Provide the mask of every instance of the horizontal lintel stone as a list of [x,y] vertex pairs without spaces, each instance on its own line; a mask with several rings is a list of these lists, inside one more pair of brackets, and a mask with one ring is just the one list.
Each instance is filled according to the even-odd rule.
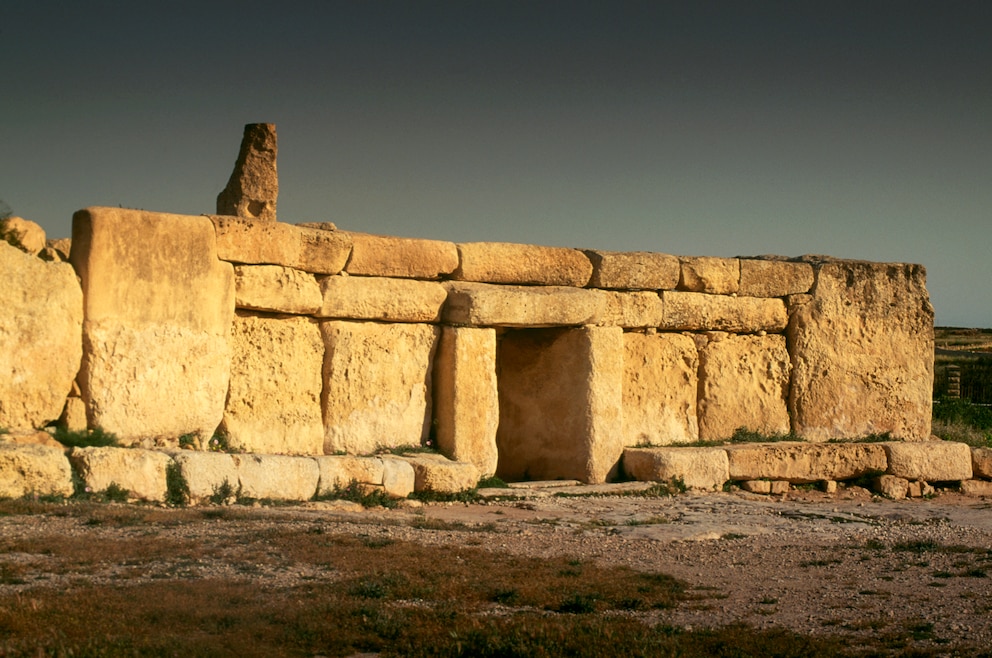
[[218,258],[232,263],[281,265],[317,274],[336,274],[341,271],[347,261],[352,249],[350,234],[340,231],[331,231],[297,226],[279,222],[255,220],[239,217],[210,215],[216,231]]
[[235,304],[237,308],[292,314],[312,314],[320,308],[322,302],[321,291],[314,276],[309,273],[277,265],[240,265],[234,267],[235,281]]
[[664,322],[663,303],[661,298],[657,292],[649,291],[627,292],[605,290],[601,292],[607,301],[604,312],[598,323],[605,326],[618,326],[624,328],[651,328],[661,326]]
[[437,282],[385,277],[330,276],[320,279],[320,290],[322,294],[322,306],[314,313],[316,317],[325,318],[386,321],[395,322],[439,322],[441,315],[441,310],[447,297],[445,286]]
[[619,252],[592,250],[586,250],[585,253],[593,265],[593,271],[588,287],[622,290],[672,290],[677,287],[680,277],[680,262],[678,256],[649,252]]
[[788,295],[808,293],[814,282],[814,270],[810,263],[770,259],[742,259],[740,261],[740,284],[738,293],[743,296],[764,297],[784,297]]
[[533,287],[523,286],[504,286],[463,282],[445,284],[448,289],[448,298],[442,316],[444,322],[455,325],[474,326],[538,327],[563,326],[577,326],[596,323],[605,311],[606,300],[602,291],[558,286]]
[[658,328],[679,331],[724,331],[738,333],[778,333],[784,331],[788,324],[788,315],[785,303],[779,299],[768,299],[752,297],[737,297],[691,292],[667,291],[661,293],[664,306],[664,321]]
[[506,284],[585,287],[593,274],[593,266],[586,254],[576,249],[510,243],[481,242],[477,243],[462,243],[457,245],[460,261],[459,267],[452,275],[453,280],[476,282]]
[[352,251],[344,270],[351,275],[392,277],[434,280],[442,278],[454,271],[458,266],[458,250],[453,242],[376,235],[357,232],[337,231],[349,237],[352,243]]

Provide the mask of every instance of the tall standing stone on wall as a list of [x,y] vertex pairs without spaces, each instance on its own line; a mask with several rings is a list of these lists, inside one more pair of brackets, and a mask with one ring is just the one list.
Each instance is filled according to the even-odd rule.
[[240,151],[232,174],[226,187],[217,197],[217,214],[222,215],[230,215],[255,219],[276,221],[276,208],[278,193],[277,154],[277,140],[275,124],[246,124]]
[[320,398],[322,386],[321,376],[324,347],[318,323],[310,318],[294,316],[260,316],[239,310],[231,327],[232,357],[230,388],[222,426],[228,435],[231,447],[246,452],[274,454],[323,454],[323,429]]
[[431,387],[432,367],[438,334],[437,326],[422,324],[382,324],[371,322],[325,321],[320,324],[325,346],[322,399],[325,453],[368,454],[382,448],[419,445],[429,437],[431,414]]
[[623,331],[617,327],[585,327],[574,329],[512,330],[503,336],[498,351],[500,421],[497,434],[499,457],[497,475],[505,480],[576,479],[589,483],[602,483],[615,473],[623,452],[621,417],[623,369]]
[[79,367],[82,351],[83,298],[79,284],[71,267],[66,264],[44,262],[0,240],[0,307],[3,311],[0,315],[0,427],[11,429],[27,429],[39,427],[59,417]]
[[927,440],[930,435],[933,369],[933,312],[925,285],[925,269],[918,265],[838,261],[819,264],[812,294],[796,296],[790,300],[791,316],[788,330],[794,368],[790,402],[795,432],[807,440],[862,437],[869,434],[890,432],[894,437],[909,440]]
[[96,207],[79,211],[74,215],[71,261],[81,279],[84,299],[83,360],[78,380],[90,425],[114,433],[128,445],[148,437],[174,437],[196,432],[209,437],[218,426],[223,414],[230,373],[229,328],[233,317],[235,292],[233,266],[217,259],[213,225],[209,218]]
[[624,446],[679,444],[696,441],[699,435],[696,409],[698,357],[694,340],[688,336],[677,334],[658,334],[624,333],[623,425]]

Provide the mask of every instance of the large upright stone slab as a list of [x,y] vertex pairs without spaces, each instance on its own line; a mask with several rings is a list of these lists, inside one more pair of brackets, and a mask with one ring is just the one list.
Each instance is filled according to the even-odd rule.
[[584,253],[574,249],[521,244],[484,242],[486,243],[464,243],[457,245],[461,264],[451,277],[455,280],[504,284],[521,284],[551,286],[571,286],[582,287],[589,283],[593,270],[592,263]]
[[563,287],[503,286],[467,282],[445,283],[448,290],[448,297],[441,317],[446,324],[476,326],[527,327],[572,326],[596,323],[601,320],[606,308],[606,294],[602,291]]
[[439,329],[434,326],[423,324],[382,324],[370,322],[327,321],[320,323],[325,346],[322,400],[325,453],[369,454],[379,449],[419,445],[429,437],[431,418],[431,387],[432,367]]
[[83,299],[81,290],[72,267],[66,264],[44,262],[0,240],[0,307],[3,311],[0,315],[0,427],[11,429],[27,429],[40,427],[59,417],[79,367],[82,354]]
[[322,373],[324,346],[318,323],[310,318],[294,316],[259,316],[238,310],[231,331],[232,354],[230,388],[223,417],[222,429],[227,433],[230,447],[246,452],[269,454],[322,454],[324,438],[321,408]]
[[617,327],[586,327],[575,329],[511,330],[502,337],[498,350],[500,421],[497,433],[499,456],[497,475],[507,481],[566,479],[576,479],[588,483],[601,483],[616,474],[623,449],[621,418],[623,369],[623,332]]
[[680,262],[677,256],[650,252],[617,252],[593,250],[585,250],[586,254],[593,266],[593,272],[588,284],[590,287],[621,290],[664,290],[675,289],[680,279]]
[[348,274],[363,276],[377,276],[434,280],[450,274],[458,267],[458,253],[455,243],[433,240],[384,236],[355,232],[343,232],[353,243],[351,256],[344,269]]
[[925,287],[925,268],[916,265],[840,261],[820,264],[812,295],[791,297],[791,317],[788,332],[793,361],[793,380],[790,403],[795,432],[808,440],[826,440],[832,438],[855,438],[875,433],[891,432],[894,437],[909,440],[927,440],[930,435],[933,370],[933,310]]
[[690,337],[678,334],[656,334],[624,333],[624,363],[622,433],[625,446],[677,444],[696,441],[699,436],[696,407],[698,358],[694,340]]
[[496,473],[498,458],[496,435],[499,420],[499,406],[496,369],[496,334],[495,329],[443,327],[434,367],[434,413],[437,447],[446,456],[452,460],[473,463],[484,478]]
[[82,281],[84,304],[83,344],[84,356],[78,379],[91,427],[99,427],[117,435],[123,444],[132,444],[144,437],[176,437],[189,433],[212,434],[222,418],[229,380],[230,362],[228,334],[234,311],[234,279],[232,266],[217,259],[213,226],[208,218],[94,207],[74,214],[71,260]]
[[234,169],[227,185],[217,198],[217,213],[221,215],[230,215],[270,221],[276,221],[276,212],[278,192],[277,153],[277,137],[274,123],[246,124],[238,157]]
[[787,407],[790,376],[790,361],[784,336],[731,335],[714,333],[699,351],[699,396],[698,407],[699,439],[704,440],[727,439],[740,427],[766,434],[787,434],[790,430],[790,420]]

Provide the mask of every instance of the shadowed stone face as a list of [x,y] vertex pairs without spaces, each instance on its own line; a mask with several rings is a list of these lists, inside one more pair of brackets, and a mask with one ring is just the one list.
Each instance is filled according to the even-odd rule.
[[277,153],[277,138],[274,124],[247,124],[245,128],[240,152],[230,179],[225,189],[217,197],[217,213],[223,215],[231,215],[256,219],[276,221],[276,206],[278,194]]

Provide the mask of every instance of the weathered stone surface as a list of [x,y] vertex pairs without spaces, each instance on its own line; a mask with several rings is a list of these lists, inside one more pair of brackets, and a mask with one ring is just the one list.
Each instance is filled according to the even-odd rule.
[[[46,247],[41,256],[46,260],[58,262],[68,262],[71,249],[71,238],[61,238],[59,239],[50,239],[46,240]],[[46,251],[49,255],[44,255]]]
[[596,323],[605,311],[606,297],[602,291],[560,287],[501,286],[467,282],[463,283],[447,283],[448,297],[442,313],[443,321],[450,324],[472,326],[532,327],[561,326],[572,326]]
[[981,497],[992,497],[992,482],[983,480],[968,480],[960,482],[960,490],[962,494],[970,496]]
[[693,338],[677,334],[654,334],[624,333],[624,359],[622,433],[625,446],[650,445],[668,445],[695,441],[699,438],[696,408],[698,356]]
[[85,402],[79,397],[69,396],[66,400],[63,412],[59,419],[59,426],[63,427],[70,431],[85,431],[88,427]]
[[725,446],[729,461],[730,480],[783,480],[795,483],[808,483],[827,480],[849,480],[875,472],[884,472],[887,467],[886,452],[882,445],[865,443],[835,444],[792,442],[778,442],[767,444],[744,444]]
[[677,256],[650,252],[617,252],[593,250],[586,250],[584,253],[593,265],[593,271],[588,284],[590,287],[621,290],[674,290],[678,284],[680,277],[680,262]]
[[737,336],[713,333],[705,347],[699,351],[699,399],[698,410],[699,438],[703,440],[728,439],[737,428],[742,427],[767,434],[785,434],[791,430],[787,404],[789,389],[790,360],[784,336]]
[[226,483],[232,495],[237,495],[239,484],[238,470],[231,455],[223,453],[192,451],[180,451],[173,454],[173,459],[188,487],[191,505],[207,501],[212,497],[222,493]]
[[577,479],[587,483],[602,483],[616,472],[623,450],[621,414],[623,373],[623,333],[619,327],[586,327],[577,329],[553,329],[509,331],[502,337],[498,350],[500,421],[497,433],[499,456],[497,475],[507,481],[543,479]]
[[210,436],[221,420],[228,388],[230,361],[228,335],[234,309],[234,279],[232,266],[217,259],[213,228],[208,218],[173,215],[109,208],[90,208],[74,214],[71,260],[82,281],[84,304],[83,344],[84,356],[78,380],[87,405],[89,425],[113,432],[125,445],[153,435],[177,437],[192,432]]
[[752,493],[766,495],[771,493],[771,481],[767,480],[746,480],[739,483],[742,490]]
[[237,308],[274,312],[306,315],[315,313],[321,307],[322,301],[321,290],[314,275],[287,267],[271,265],[241,265],[234,268],[235,278],[235,302]]
[[593,267],[588,257],[582,252],[574,249],[509,243],[480,242],[458,244],[460,264],[451,277],[456,280],[504,284],[529,284],[549,286],[569,286],[582,287],[588,284],[592,275]]
[[279,189],[277,167],[277,136],[274,124],[246,124],[239,154],[232,174],[226,187],[217,197],[217,213],[270,221],[276,221],[277,198]]
[[240,496],[245,498],[301,501],[310,499],[316,494],[319,478],[319,469],[315,458],[269,455],[236,454],[232,456],[238,472],[240,491]]
[[44,445],[0,442],[0,498],[18,498],[32,494],[69,496],[73,494],[72,473],[69,463],[62,449]]
[[325,321],[320,324],[325,346],[322,401],[324,425],[324,452],[329,455],[339,451],[351,454],[369,454],[382,447],[417,446],[429,436],[431,413],[430,385],[435,348],[439,332],[438,328],[430,325],[382,324],[365,322]]
[[316,274],[334,275],[340,272],[349,258],[352,246],[350,235],[339,231],[326,231],[296,226],[282,223],[227,216],[210,216],[216,232],[218,258],[232,263],[280,265]]
[[376,320],[395,322],[439,322],[447,293],[445,287],[436,282],[380,277],[331,276],[320,279],[320,288],[322,295],[322,304],[316,316],[341,319]]
[[433,280],[452,273],[458,266],[458,251],[454,243],[443,241],[374,235],[356,232],[342,232],[352,240],[353,244],[351,256],[344,270],[353,275],[425,279]]
[[96,493],[106,490],[112,483],[128,491],[129,498],[153,502],[161,502],[165,500],[167,489],[166,470],[171,460],[167,454],[150,450],[107,447],[75,448],[70,455],[70,459],[88,491]]
[[361,457],[345,455],[315,457],[319,471],[318,495],[330,494],[337,488],[345,488],[352,482],[369,485],[382,486],[384,477],[384,467],[382,459],[378,457]]
[[809,293],[815,280],[812,264],[768,259],[740,259],[740,285],[738,293],[743,296],[764,297],[784,297],[788,295]]
[[819,266],[813,295],[791,297],[789,335],[794,367],[790,406],[796,433],[808,440],[855,438],[875,433],[891,432],[894,437],[909,440],[927,440],[930,434],[933,370],[933,312],[925,286],[925,269],[916,265],[846,262],[827,262]]
[[83,308],[82,291],[71,266],[60,263],[46,263],[0,240],[0,308],[4,309],[0,317],[0,427],[29,429],[42,426],[59,417],[81,361]]
[[32,256],[38,255],[46,246],[46,237],[44,229],[38,224],[20,217],[14,216],[0,220],[0,240],[4,240],[11,245]]
[[232,325],[231,339],[230,389],[223,415],[222,429],[227,433],[230,447],[248,452],[278,454],[323,454],[324,435],[321,408],[322,373],[324,346],[318,323],[312,319],[298,316],[264,317],[252,315],[248,312],[238,311]]
[[668,482],[673,479],[682,481],[686,488],[693,490],[714,491],[720,490],[725,482],[730,479],[726,452],[719,448],[626,448],[623,452],[623,465],[626,475],[640,481],[653,481]]
[[679,331],[725,331],[737,333],[781,332],[787,327],[789,319],[785,304],[782,300],[750,297],[735,297],[688,292],[661,292],[664,306],[664,321],[658,328]]
[[971,447],[962,443],[942,441],[926,441],[924,442],[888,442],[881,444],[886,451],[888,462],[887,473],[909,480],[924,480],[931,482],[966,480],[973,478]]
[[738,292],[740,279],[740,260],[736,258],[696,257],[680,257],[681,273],[678,289],[684,291],[722,295],[728,295]]
[[386,494],[398,498],[405,498],[415,491],[416,477],[413,466],[408,462],[400,457],[387,456],[382,457],[383,469],[383,487]]
[[441,493],[456,493],[474,488],[481,478],[478,469],[473,463],[452,461],[439,454],[424,453],[402,457],[413,467],[415,475],[415,491],[431,491]]
[[891,475],[883,475],[875,479],[873,489],[881,495],[894,500],[902,500],[906,498],[909,493],[909,489],[910,485],[909,481],[903,478]]
[[496,471],[498,457],[496,433],[499,422],[499,404],[497,388],[496,359],[497,342],[495,329],[443,327],[441,334],[434,366],[434,417],[437,447],[444,455],[452,460],[474,464],[482,477],[492,476]]
[[769,493],[773,495],[780,495],[788,493],[790,489],[790,484],[788,481],[780,480],[774,480],[770,482],[770,489]]
[[992,449],[986,448],[972,447],[972,459],[973,477],[988,479],[992,479]]
[[9,430],[4,433],[0,434],[0,444],[41,445],[64,451],[64,446],[45,430]]
[[607,326],[618,326],[624,328],[649,328],[658,327],[664,324],[663,302],[660,296],[655,292],[631,292],[601,291],[606,301],[604,312],[596,324]]

